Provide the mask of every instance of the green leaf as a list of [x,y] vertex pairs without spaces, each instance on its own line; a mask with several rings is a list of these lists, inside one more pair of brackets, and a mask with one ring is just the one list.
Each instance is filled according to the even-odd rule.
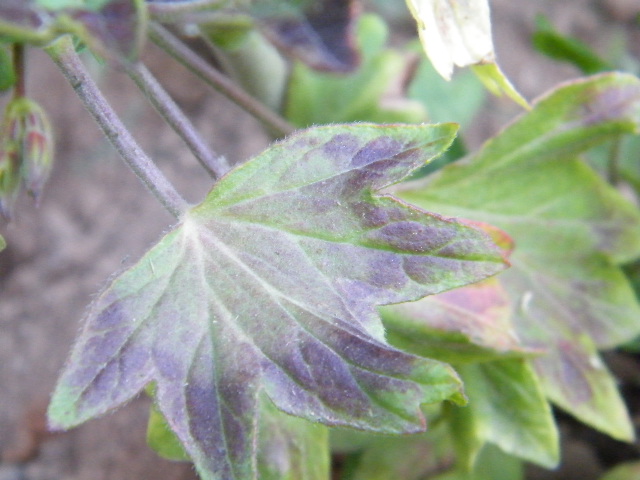
[[561,34],[557,31],[546,17],[539,15],[536,20],[536,28],[531,39],[536,50],[553,59],[567,62],[574,65],[586,74],[591,74],[613,69],[611,65],[598,56],[595,52],[582,42],[574,38],[565,36]]
[[427,435],[412,435],[408,436],[374,438],[370,445],[357,457],[357,461],[352,473],[348,476],[348,480],[389,480],[393,479],[412,480],[422,480],[439,468],[442,463],[450,459],[443,458],[441,445],[437,444]]
[[609,471],[603,476],[599,480],[637,480],[640,476],[640,461],[636,461],[634,462],[628,462],[617,466]]
[[[329,476],[329,445],[327,428],[283,413],[276,409],[269,400],[263,399],[261,403],[258,431],[257,468],[260,480],[326,480]],[[151,409],[147,433],[147,443],[162,457],[177,461],[185,461],[190,459],[177,436],[172,432],[165,418],[154,405]]]
[[4,238],[0,234],[0,251],[4,250],[6,247],[6,242]]
[[462,130],[468,127],[480,109],[485,100],[486,95],[483,86],[472,72],[465,71],[458,74],[448,82],[438,75],[436,71],[428,61],[421,61],[417,71],[408,91],[409,98],[419,101],[426,106],[429,120],[433,122],[441,122],[454,121],[460,124]]
[[529,109],[529,104],[525,98],[519,93],[499,67],[497,63],[493,62],[489,62],[472,66],[471,69],[490,92],[499,97],[504,95],[520,105],[525,109]]
[[372,121],[382,123],[419,123],[426,120],[426,114],[423,107],[417,102],[402,99],[395,106],[385,105],[382,100],[392,82],[397,80],[398,72],[405,68],[405,60],[400,53],[384,48],[388,34],[387,27],[381,19],[373,15],[363,15],[358,24],[357,41],[362,53],[362,65],[358,71],[348,76],[340,76],[316,72],[299,63],[295,64],[291,76],[289,91],[284,110],[286,118],[296,126],[303,127],[312,125],[341,122]]
[[48,416],[53,427],[69,428],[121,405],[154,380],[158,407],[205,479],[253,478],[255,474],[256,425],[260,395],[266,395],[281,411],[313,421],[387,433],[423,432],[426,423],[419,405],[445,400],[462,401],[459,378],[449,366],[399,351],[387,344],[375,306],[415,299],[485,278],[505,268],[502,254],[483,231],[418,209],[390,197],[372,193],[399,181],[450,144],[456,128],[452,125],[379,126],[365,124],[317,128],[294,134],[228,174],[215,185],[204,202],[187,213],[181,225],[172,230],[135,265],[115,279],[95,301],[52,398]]
[[631,75],[606,74],[565,85],[538,101],[534,109],[487,143],[469,162],[448,166],[432,177],[407,187],[400,196],[425,208],[492,224],[506,231],[514,240],[516,247],[510,259],[512,268],[499,277],[511,300],[514,327],[524,347],[545,350],[545,354],[532,360],[545,392],[551,400],[586,423],[620,439],[631,439],[632,433],[628,415],[611,376],[596,353],[598,348],[609,348],[633,338],[640,330],[640,308],[627,279],[616,264],[640,256],[640,216],[639,211],[575,156],[582,151],[613,136],[637,131],[640,114],[640,81]]
[[524,473],[524,469],[521,461],[515,457],[504,453],[497,448],[487,444],[482,450],[479,455],[477,463],[477,467],[474,471],[470,472],[463,469],[457,469],[441,475],[434,476],[429,480],[522,480],[525,478]]
[[544,396],[533,369],[527,360],[519,359],[510,359],[459,366],[458,370],[463,380],[470,405],[463,408],[449,408],[454,441],[456,443],[459,459],[469,470],[473,469],[478,454],[487,442],[497,445],[506,453],[551,469],[558,465],[559,457],[559,447],[558,434],[550,407]]
[[263,405],[260,412],[260,427],[258,439],[259,443],[257,467],[259,480],[328,480],[330,476],[330,462],[328,428],[320,425],[282,413],[268,400],[263,400]]

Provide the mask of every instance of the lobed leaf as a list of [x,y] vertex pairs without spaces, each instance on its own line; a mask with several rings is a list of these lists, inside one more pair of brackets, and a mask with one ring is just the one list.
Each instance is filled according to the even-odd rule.
[[607,74],[566,84],[537,102],[533,109],[489,142],[469,162],[448,166],[438,175],[414,184],[401,193],[402,197],[423,207],[492,224],[506,231],[514,240],[516,247],[510,259],[513,267],[499,278],[509,295],[513,313],[512,322],[523,346],[547,352],[532,361],[546,394],[551,400],[583,421],[619,439],[629,439],[633,436],[627,413],[611,376],[597,354],[597,348],[610,348],[634,337],[640,330],[640,308],[626,278],[616,264],[640,256],[640,213],[576,156],[582,151],[613,136],[636,131],[640,120],[640,81],[631,75]]
[[484,278],[505,268],[502,253],[483,231],[418,209],[387,196],[372,193],[400,180],[451,144],[455,129],[454,125],[382,126],[364,125],[319,127],[289,137],[219,180],[207,197],[135,265],[115,279],[95,301],[52,398],[48,416],[53,427],[66,429],[118,406],[154,381],[158,408],[205,479],[256,478],[256,440],[261,398],[265,395],[281,411],[313,421],[387,433],[421,432],[426,424],[419,405],[447,400],[462,401],[459,378],[449,366],[399,351],[387,344],[375,306],[412,300]]

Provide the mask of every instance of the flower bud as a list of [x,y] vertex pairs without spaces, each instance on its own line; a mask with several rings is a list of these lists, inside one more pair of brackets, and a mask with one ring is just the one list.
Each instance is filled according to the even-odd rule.
[[26,189],[37,201],[50,174],[53,155],[53,138],[51,128],[45,111],[34,101],[25,97],[19,97],[14,99],[7,105],[2,133],[9,143],[13,143],[17,151],[19,168]]
[[13,210],[15,202],[20,191],[21,184],[20,161],[17,146],[11,142],[5,141],[6,137],[0,140],[0,215],[8,221],[12,218]]

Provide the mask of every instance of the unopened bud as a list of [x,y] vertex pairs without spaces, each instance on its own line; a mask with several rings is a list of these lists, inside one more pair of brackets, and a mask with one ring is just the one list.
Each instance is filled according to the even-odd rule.
[[19,159],[20,170],[26,189],[37,201],[50,174],[51,170],[53,154],[53,138],[50,124],[44,110],[34,101],[25,97],[18,97],[11,101],[7,106],[5,113],[4,130],[3,135],[8,141],[16,146]]
[[16,145],[11,142],[2,141],[0,145],[0,215],[8,221],[12,218],[14,205],[20,190],[21,177],[19,153]]

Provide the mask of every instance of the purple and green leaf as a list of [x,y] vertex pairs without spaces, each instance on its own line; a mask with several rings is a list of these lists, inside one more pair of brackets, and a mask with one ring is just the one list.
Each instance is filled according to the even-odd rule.
[[387,344],[376,306],[416,299],[486,278],[506,268],[503,253],[483,230],[412,207],[392,197],[373,193],[399,181],[447,148],[456,133],[454,125],[378,126],[364,124],[315,128],[291,136],[220,179],[203,202],[188,212],[180,225],[171,231],[135,265],[115,279],[94,302],[53,396],[49,411],[51,426],[67,429],[121,405],[153,381],[158,408],[205,479],[257,478],[256,443],[261,398],[267,397],[280,411],[312,421],[386,433],[409,433],[425,430],[425,420],[419,406],[444,400],[463,401],[460,380],[448,365],[399,351]]
[[640,121],[640,82],[632,75],[607,74],[565,84],[537,102],[534,108],[485,145],[477,155],[465,163],[448,166],[436,175],[406,186],[399,196],[424,208],[492,224],[506,231],[515,241],[515,249],[510,259],[513,267],[498,278],[510,297],[513,327],[523,347],[546,352],[531,361],[548,398],[586,423],[620,439],[631,439],[633,434],[628,416],[613,379],[598,356],[597,349],[610,348],[628,340],[640,333],[640,308],[633,291],[618,264],[640,256],[640,213],[576,156],[588,148],[617,135],[637,132]]
[[325,71],[346,73],[354,70],[359,65],[359,56],[355,46],[353,31],[358,9],[354,0],[326,0],[308,1],[289,2],[271,1],[256,2],[252,7],[252,14],[257,18],[265,33],[276,46],[315,69]]
[[357,44],[362,53],[362,62],[360,68],[351,74],[340,76],[324,72],[318,72],[299,62],[295,63],[292,70],[284,110],[285,117],[294,125],[301,128],[313,125],[340,122],[370,121],[381,123],[420,123],[426,121],[427,114],[424,108],[418,101],[396,98],[391,102],[384,102],[390,87],[398,78],[399,73],[407,68],[406,58],[399,52],[386,48],[388,29],[380,18],[370,14],[361,16],[358,22],[356,33]]

